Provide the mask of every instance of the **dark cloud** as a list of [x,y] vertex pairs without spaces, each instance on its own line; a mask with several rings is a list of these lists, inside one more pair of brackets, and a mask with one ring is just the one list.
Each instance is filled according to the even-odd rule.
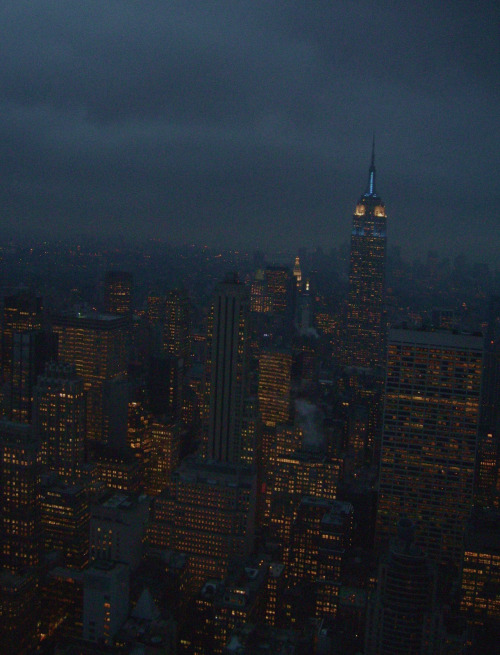
[[93,232],[247,246],[337,245],[348,237],[352,208],[365,183],[372,131],[376,129],[379,190],[388,208],[391,240],[413,253],[435,247],[464,250],[494,261],[500,240],[498,167],[499,163],[499,10],[494,2],[303,1],[126,1],[61,3],[35,0],[0,5],[2,36],[0,43],[0,215],[6,228],[14,226],[48,234]]

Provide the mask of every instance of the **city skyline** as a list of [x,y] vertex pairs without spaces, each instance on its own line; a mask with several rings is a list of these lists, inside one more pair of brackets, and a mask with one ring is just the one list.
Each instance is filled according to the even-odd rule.
[[43,238],[75,234],[137,238],[158,237],[176,244],[190,242],[227,247],[335,247],[348,239],[353,204],[368,161],[372,132],[376,131],[380,192],[387,203],[389,244],[399,244],[408,256],[422,256],[431,247],[454,255],[479,253],[484,262],[498,263],[496,200],[498,196],[498,89],[495,83],[499,54],[497,34],[498,10],[492,3],[454,4],[453,8],[427,3],[409,9],[380,1],[346,3],[213,3],[210,12],[204,3],[158,5],[125,3],[100,5],[87,2],[65,7],[53,2],[0,10],[5,29],[0,153],[2,222],[5,232],[33,233]]

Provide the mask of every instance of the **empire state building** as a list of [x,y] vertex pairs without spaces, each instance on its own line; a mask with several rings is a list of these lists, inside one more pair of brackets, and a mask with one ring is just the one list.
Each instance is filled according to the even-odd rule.
[[385,353],[385,330],[384,307],[386,252],[386,215],[383,201],[376,192],[376,174],[373,145],[367,190],[360,198],[354,212],[351,237],[350,264],[347,322],[346,365],[371,368],[383,364]]

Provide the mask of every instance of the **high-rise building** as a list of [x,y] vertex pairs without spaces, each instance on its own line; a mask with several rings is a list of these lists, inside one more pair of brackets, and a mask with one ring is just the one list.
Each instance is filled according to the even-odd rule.
[[500,512],[492,510],[486,511],[474,511],[470,519],[465,532],[464,543],[465,547],[462,567],[461,594],[461,609],[470,624],[481,626],[486,629],[493,623],[500,624],[500,596],[498,592],[500,588]]
[[31,426],[2,420],[0,426],[0,566],[14,573],[20,570],[38,566],[40,560],[41,538],[40,507],[40,480],[39,465],[37,461],[37,441],[33,434]]
[[385,407],[384,414],[376,536],[379,541],[394,535],[399,517],[406,516],[415,523],[417,544],[436,561],[450,560],[460,566],[464,530],[472,505],[475,462],[479,414],[483,343],[480,336],[398,329],[389,332]]
[[129,610],[129,568],[124,564],[106,560],[99,560],[93,562],[84,575],[83,624],[83,637],[86,641],[103,643],[107,645],[112,645],[116,634],[126,620]]
[[43,306],[41,297],[36,296],[28,291],[20,291],[20,292],[4,298],[2,329],[2,343],[1,348],[2,364],[2,368],[4,379],[8,380],[11,372],[13,337],[14,332],[24,332],[30,330],[40,330],[42,327]]
[[81,468],[85,458],[85,403],[83,381],[76,373],[75,365],[51,362],[47,365],[44,373],[38,377],[38,381],[34,391],[33,416],[33,426],[36,434],[40,440],[41,460],[48,468],[65,478],[74,477]]
[[286,423],[290,420],[291,400],[291,382],[292,356],[290,351],[286,349],[269,349],[261,351],[259,358],[259,380],[258,389],[259,407],[262,420],[266,426],[275,426],[280,423]]
[[84,568],[88,564],[89,542],[89,508],[88,489],[83,485],[64,484],[59,480],[49,478],[42,487],[41,502],[41,522],[43,529],[43,540],[45,552],[57,551],[60,555],[64,565],[80,569]]
[[185,292],[179,289],[173,289],[166,294],[164,310],[163,348],[165,352],[183,359],[185,367],[188,365],[190,350],[190,335],[189,331],[190,313],[189,301]]
[[267,291],[270,297],[271,311],[277,314],[287,314],[292,310],[293,296],[293,288],[292,275],[289,269],[283,266],[268,266],[265,270],[265,277],[267,284]]
[[377,590],[372,596],[369,614],[365,648],[366,655],[407,655],[431,655],[436,652],[435,645],[437,619],[436,606],[436,578],[435,573],[425,554],[413,542],[413,525],[409,519],[401,519],[398,528],[398,536],[391,545],[389,552],[382,560],[379,573]]
[[109,314],[124,315],[129,316],[132,312],[132,299],[133,281],[132,274],[128,272],[118,271],[111,270],[107,272],[105,276],[104,287],[104,311]]
[[383,364],[385,328],[384,307],[386,252],[386,216],[384,204],[376,192],[375,175],[374,151],[373,149],[367,190],[360,198],[354,212],[351,239],[349,286],[347,314],[345,363],[350,366],[373,367]]
[[236,275],[230,275],[218,286],[209,323],[207,346],[206,384],[205,392],[209,408],[207,442],[206,447],[209,460],[238,464],[241,459],[241,436],[244,400],[246,388],[248,312],[248,296],[246,288],[238,279]]
[[10,419],[18,422],[31,423],[32,417],[33,389],[39,374],[43,372],[46,362],[57,357],[57,345],[55,335],[41,330],[27,330],[20,332],[15,331],[12,335],[12,344],[8,410]]
[[126,333],[128,324],[127,317],[97,314],[79,315],[59,315],[54,318],[53,328],[58,336],[58,352],[60,361],[74,364],[77,374],[83,378],[86,395],[86,426],[88,439],[109,445],[120,446],[126,442],[127,408],[127,392],[125,384],[127,373]]

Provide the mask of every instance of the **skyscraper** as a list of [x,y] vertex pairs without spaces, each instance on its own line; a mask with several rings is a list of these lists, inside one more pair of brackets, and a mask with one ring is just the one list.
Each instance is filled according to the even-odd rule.
[[76,373],[74,365],[53,362],[48,364],[43,375],[39,376],[34,392],[33,415],[33,425],[37,436],[40,440],[41,460],[48,468],[66,478],[72,477],[81,469],[85,454],[85,403],[83,381]]
[[41,535],[40,510],[40,483],[39,466],[37,462],[37,441],[29,425],[1,420],[0,426],[0,566],[13,573],[24,569],[38,566],[40,561]]
[[449,560],[460,566],[464,530],[472,504],[475,461],[478,429],[482,360],[482,337],[440,331],[436,332],[396,329],[389,332],[385,409],[384,415],[376,533],[379,541],[394,535],[398,518],[405,515],[416,524],[416,542],[437,562]]
[[261,352],[259,358],[259,381],[258,390],[259,408],[263,422],[268,426],[275,426],[279,423],[286,423],[290,420],[291,406],[291,383],[292,355],[290,350],[284,349],[268,349]]
[[354,212],[351,236],[350,264],[345,361],[347,365],[361,367],[374,367],[383,363],[385,330],[384,319],[385,269],[386,263],[386,215],[383,201],[376,192],[375,178],[374,147],[373,145],[371,163],[367,190],[360,198]]
[[55,317],[53,328],[58,336],[58,347],[59,361],[75,364],[76,372],[83,378],[86,395],[87,437],[91,440],[115,446],[125,443],[126,435],[127,407],[126,383],[127,367],[126,342],[127,318],[107,314],[79,315],[60,315]]
[[118,271],[108,271],[105,276],[104,303],[105,312],[112,314],[123,315],[130,315],[132,312],[132,297],[133,281],[132,274],[128,272]]
[[248,296],[245,286],[241,284],[236,275],[229,275],[219,287],[216,292],[208,333],[207,346],[208,356],[206,378],[206,393],[209,404],[207,455],[210,460],[238,464],[241,457],[241,435],[244,398],[246,383]]

